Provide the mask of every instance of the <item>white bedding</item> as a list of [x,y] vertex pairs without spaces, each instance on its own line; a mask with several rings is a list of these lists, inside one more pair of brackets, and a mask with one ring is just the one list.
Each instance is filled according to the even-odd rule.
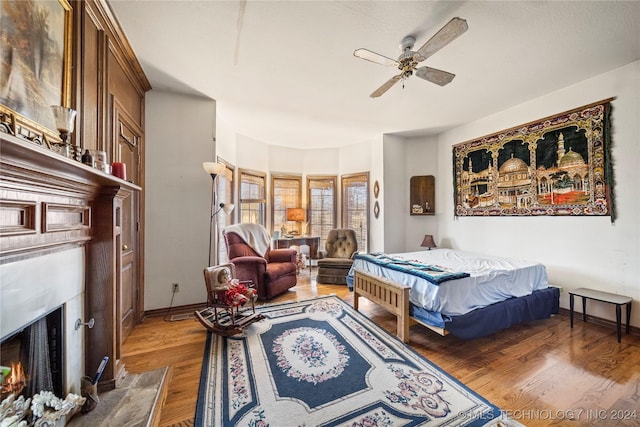
[[387,278],[395,282],[411,286],[410,302],[427,310],[452,316],[465,314],[477,308],[483,307],[513,297],[525,296],[536,290],[548,287],[546,268],[540,263],[520,259],[499,257],[448,249],[433,249],[435,250],[394,254],[390,256],[437,266],[449,271],[470,273],[470,277],[446,281],[438,285],[416,276],[384,267],[361,259],[355,259],[352,268]]

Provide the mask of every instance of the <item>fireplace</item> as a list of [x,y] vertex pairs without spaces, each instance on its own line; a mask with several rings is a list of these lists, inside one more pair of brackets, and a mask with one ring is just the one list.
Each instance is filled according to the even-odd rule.
[[2,383],[2,400],[10,394],[21,395],[31,397],[42,390],[51,391],[58,396],[63,396],[64,388],[64,358],[62,328],[63,308],[60,306],[51,312],[27,325],[19,331],[3,340],[0,344],[0,366],[11,368],[11,374],[5,377]]
[[[83,328],[75,330],[75,321],[82,318],[84,291],[84,269],[85,249],[80,247],[0,265],[0,298],[2,302],[2,309],[0,313],[0,341],[2,345],[2,367],[16,360],[8,360],[5,351],[10,351],[19,343],[27,341],[26,335],[31,332],[36,321],[45,320],[47,334],[42,335],[41,343],[45,338],[48,345],[53,377],[53,386],[57,396],[63,397],[69,392],[79,393],[80,378],[85,374],[83,353],[84,345]],[[28,375],[33,375],[27,370],[28,362],[24,358],[25,348],[21,348],[21,361]]]
[[[110,360],[98,386],[102,391],[114,388],[126,372],[120,358],[119,332],[120,328],[119,294],[121,283],[121,238],[123,226],[123,199],[139,191],[139,187],[57,154],[21,138],[0,132],[2,151],[0,158],[0,343],[32,322],[61,307],[62,381],[63,393],[80,393],[81,377],[95,371],[105,355]],[[92,330],[82,325],[94,318]]]

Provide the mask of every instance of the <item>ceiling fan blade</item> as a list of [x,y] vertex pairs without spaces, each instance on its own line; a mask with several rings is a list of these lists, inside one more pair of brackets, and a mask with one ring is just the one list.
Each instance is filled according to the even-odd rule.
[[466,20],[456,17],[455,17],[446,24],[419,49],[417,51],[415,57],[418,62],[423,61],[438,51],[458,37],[466,31],[467,31],[468,27]]
[[375,98],[380,96],[383,94],[395,84],[402,78],[402,74],[394,76],[373,92],[370,95],[371,98]]
[[440,86],[444,86],[451,82],[454,78],[455,74],[448,73],[448,72],[425,66],[417,69],[414,74],[418,77],[426,80],[436,84]]
[[395,60],[379,54],[363,48],[354,51],[354,56],[379,64],[389,66],[397,66],[398,64],[397,60]]

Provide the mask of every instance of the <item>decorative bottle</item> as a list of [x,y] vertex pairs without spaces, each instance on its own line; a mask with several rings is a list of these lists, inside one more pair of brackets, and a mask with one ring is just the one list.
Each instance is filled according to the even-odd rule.
[[93,156],[91,155],[89,150],[87,149],[81,158],[82,163],[92,167],[94,166],[93,163]]

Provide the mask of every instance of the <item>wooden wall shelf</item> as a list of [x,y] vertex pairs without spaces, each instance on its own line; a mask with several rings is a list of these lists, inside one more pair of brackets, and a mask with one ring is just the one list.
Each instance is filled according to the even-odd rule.
[[410,215],[435,215],[435,178],[431,174],[426,176],[413,176],[410,180],[410,204],[409,209]]

